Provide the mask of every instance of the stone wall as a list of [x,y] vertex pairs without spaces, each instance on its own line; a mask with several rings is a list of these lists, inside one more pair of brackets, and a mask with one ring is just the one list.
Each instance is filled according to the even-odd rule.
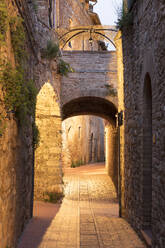
[[[148,229],[152,230],[152,247],[165,247],[164,229],[165,225],[165,202],[164,193],[165,157],[164,140],[165,106],[164,102],[165,92],[165,64],[164,62],[165,48],[164,38],[165,34],[165,21],[164,17],[165,9],[165,5],[164,1],[154,1],[148,0],[146,1],[134,1],[132,12],[133,14],[133,25],[124,28],[122,36],[123,40],[124,74],[125,133],[125,201],[126,215],[129,221],[139,230],[143,230]],[[151,126],[147,123],[151,121]],[[148,128],[151,130],[148,134]],[[146,125],[148,127],[146,132]]]
[[85,164],[104,161],[104,128],[103,119],[98,117],[90,116],[76,116],[67,119],[63,121],[62,126],[62,133],[63,141],[62,139],[63,150],[62,154],[63,160],[63,166],[68,167],[73,166],[79,164]]
[[88,10],[85,5],[85,1],[83,1],[75,0],[74,1],[68,0],[64,2],[59,0],[59,21],[58,25],[61,27],[67,28],[71,25],[73,26],[86,25],[93,24],[93,23],[88,12]]
[[[118,127],[118,149],[120,150],[119,153],[120,153],[118,159],[118,166],[120,167],[120,171],[118,173],[120,174],[119,179],[119,188],[120,210],[120,214],[123,216],[125,216],[125,203],[124,199],[125,189],[125,177],[124,173],[125,163],[125,135],[124,137],[125,131],[125,126],[123,121],[123,125],[119,126]],[[118,112],[119,114],[122,110],[124,115],[124,112],[125,108],[124,101],[124,88],[123,61],[123,57],[122,40],[121,38],[122,34],[119,30],[115,38],[116,49],[117,57],[117,66],[118,84],[117,88],[118,96]]]
[[[32,126],[30,125],[20,127],[14,115],[5,111],[3,103],[1,106],[1,113],[4,113],[5,119],[5,124],[6,128],[0,140],[0,189],[0,241],[1,239],[0,247],[4,248],[9,247],[15,248],[19,237],[28,221],[32,217],[33,183],[33,176],[34,172],[33,163],[34,159],[32,145]],[[8,5],[8,11],[9,17],[18,14],[24,19],[24,25],[26,36],[26,40],[27,60],[25,66],[27,77],[27,79],[35,80],[36,87],[37,87],[39,91],[46,82],[50,82],[54,90],[54,94],[57,101],[57,106],[59,102],[60,89],[59,78],[56,73],[57,69],[56,61],[51,62],[41,58],[41,49],[46,47],[48,40],[52,39],[56,40],[54,32],[50,30],[48,18],[48,6],[47,1],[42,2],[42,6],[38,5],[38,10],[36,13],[33,2],[21,1],[21,4],[16,1],[6,1]],[[10,34],[8,31],[6,38],[6,45],[1,47],[1,55],[3,56],[14,65],[14,59],[13,50],[11,47]],[[61,174],[55,173],[53,181],[57,184],[61,178]],[[60,129],[60,122],[58,118],[58,122],[54,121],[58,126],[55,132]],[[57,156],[55,165],[56,164],[60,165],[60,156]],[[42,11],[43,20],[40,19],[40,11]],[[46,185],[44,176],[42,183]],[[61,155],[61,150],[57,152]],[[30,117],[30,124],[32,119]]]
[[118,192],[118,134],[115,122],[111,120],[110,122],[105,121],[105,153],[106,169],[114,184],[117,192]]
[[10,247],[14,247],[17,241],[17,237],[19,236],[22,231],[25,224],[31,216],[32,211],[31,204],[32,182],[32,158],[33,160],[32,151],[32,130],[30,127],[25,129],[18,127],[15,119],[13,115],[9,114],[5,120],[5,124],[6,128],[0,140],[0,181],[0,223],[1,221],[0,228],[0,246],[5,248],[7,244],[9,248]]
[[[37,97],[36,116],[36,122],[39,128],[40,134],[40,145],[37,149],[35,155],[32,146],[32,120],[29,116],[30,126],[20,128],[13,114],[6,113],[3,104],[0,106],[2,112],[4,111],[6,115],[5,120],[7,127],[2,137],[0,137],[0,189],[0,238],[1,242],[0,246],[3,248],[15,248],[19,238],[26,224],[32,216],[33,190],[35,193],[35,197],[41,199],[48,192],[57,191],[61,191],[61,127],[60,108],[64,102],[63,96],[61,93],[61,78],[57,73],[57,61],[42,58],[41,53],[46,46],[49,39],[57,43],[57,36],[54,30],[56,24],[53,23],[56,11],[59,19],[64,7],[70,13],[70,6],[73,6],[72,10],[80,12],[73,14],[79,18],[81,14],[84,22],[91,24],[91,19],[87,17],[88,13],[85,8],[81,8],[80,1],[57,1],[57,8],[53,7],[54,12],[50,10],[50,2],[37,0],[35,1],[37,5],[32,1],[21,0],[21,2],[17,0],[11,2],[6,0],[9,5],[9,16],[13,13],[18,13],[24,19],[23,23],[26,35],[26,42],[27,60],[25,64],[25,68],[28,79],[34,80],[39,92]],[[5,49],[3,47],[2,51],[14,65],[13,49],[11,47],[10,35],[8,32]],[[117,99],[111,104],[110,102],[112,98],[107,96],[105,106],[105,110],[108,103],[110,107],[109,113],[113,119],[116,112],[115,106]],[[102,73],[103,84],[107,82],[109,74],[111,79],[116,78],[116,71],[109,71],[109,68],[106,73]],[[82,24],[82,20],[74,21],[77,25]],[[102,95],[107,94],[105,88]],[[67,93],[70,98],[70,89]],[[114,66],[115,68],[115,54],[114,57]],[[58,4],[63,2],[63,6]],[[101,106],[100,111],[104,110]],[[65,7],[64,4],[70,4]],[[109,62],[109,56],[106,61]],[[75,97],[77,92],[75,89]]]
[[[63,154],[68,154],[63,156],[66,165],[71,163],[71,160],[82,160],[87,163],[91,161],[99,161],[103,159],[103,149],[102,145],[94,144],[92,150],[95,146],[95,153],[93,150],[93,155],[90,155],[90,143],[95,141],[91,141],[91,136],[90,131],[88,134],[88,129],[93,129],[93,133],[97,132],[100,126],[100,119],[95,117],[81,117],[77,117],[73,119],[77,121],[73,125],[73,122],[69,119],[65,120],[63,126],[65,126],[64,131],[63,147],[65,147]],[[85,25],[86,26],[96,24],[92,19],[93,13],[89,13],[89,4],[85,0],[81,1],[57,1],[58,10],[57,10],[59,14],[59,18],[56,23],[58,28],[58,26],[66,30],[70,28],[71,29],[76,27]],[[93,42],[93,47],[89,43],[89,37],[84,36],[80,36],[80,37],[72,39],[70,43],[71,47],[65,46],[64,50],[92,50],[90,49],[98,50],[98,46],[97,42]],[[71,147],[77,146],[77,136],[78,134],[77,130],[77,125],[78,121],[82,127],[83,122],[82,133],[82,139],[78,139],[80,140],[79,144],[83,145],[84,148],[81,147],[81,151],[78,155],[78,151],[71,152]],[[70,142],[70,140],[67,140],[67,136],[66,132],[67,126],[71,126],[76,128],[72,128],[73,135],[75,138],[75,143],[73,138]],[[69,94],[73,89],[71,88],[71,84],[67,82],[65,86],[66,94],[67,99]],[[64,99],[64,88],[62,85],[61,98],[61,104]],[[79,60],[75,60],[80,58],[79,54],[77,57],[74,56],[75,65],[77,65]],[[96,140],[100,141],[100,137],[103,135],[103,131],[97,139],[96,137],[95,144]],[[69,81],[67,76],[62,79]],[[70,56],[70,61],[66,62],[74,62]],[[92,127],[92,123],[96,123]],[[71,155],[72,159],[69,159]],[[62,52],[63,55],[65,52]],[[81,65],[80,61],[79,65]],[[84,62],[83,65],[84,68]]]
[[65,119],[72,116],[85,114],[96,115],[101,117],[107,120],[106,151],[106,155],[105,157],[107,170],[109,174],[112,178],[117,188],[118,181],[117,170],[117,141],[116,116],[118,101],[117,97],[112,94],[113,89],[117,91],[117,65],[116,52],[101,52],[95,51],[91,52],[87,51],[83,52],[79,51],[63,51],[63,59],[67,62],[74,68],[74,72],[68,74],[68,77],[62,77],[61,84],[61,97],[62,117],[65,121]]
[[[116,52],[112,51],[104,52],[95,51],[91,52],[87,51],[82,52],[80,51],[75,51],[69,52],[65,51],[63,54],[63,59],[71,65],[75,72],[68,74],[68,77],[62,77],[61,84],[61,102],[62,106],[73,99],[87,96],[94,97],[99,97],[105,99],[112,102],[117,107],[117,97],[112,96],[110,93],[109,86],[112,86],[115,90],[117,87],[117,65]],[[74,96],[73,94],[74,91]]]
[[[36,123],[38,127],[40,135],[40,143],[37,149],[36,148],[34,162],[35,160],[34,173],[34,199],[49,199],[49,193],[62,192],[62,182],[61,159],[61,129],[60,106],[60,92],[61,88],[60,83],[60,76],[57,72],[57,62],[56,58],[52,60],[43,58],[42,55],[42,50],[47,47],[47,42],[50,40],[56,43],[58,42],[56,34],[54,31],[53,20],[55,13],[54,7],[50,13],[50,3],[47,1],[36,1],[37,7],[35,14],[31,20],[33,26],[30,30],[34,32],[34,38],[38,51],[37,57],[39,62],[34,65],[34,74],[36,82],[37,87],[39,90],[37,98],[36,109]],[[29,7],[34,8],[33,4]]]
[[39,146],[35,152],[35,176],[34,191],[34,195],[35,199],[39,199],[41,200],[45,199],[49,199],[49,193],[62,193],[62,181],[60,175],[62,174],[61,161],[61,143],[62,145],[61,136],[61,122],[60,109],[58,104],[56,95],[53,88],[50,83],[45,83],[42,87],[37,97],[36,112],[36,123],[39,129],[40,135],[40,142]]
[[[67,32],[69,28],[70,29],[83,26],[93,25],[95,24],[92,17],[92,13],[89,11],[87,2],[83,0],[84,1],[76,0],[69,0],[65,1],[57,0],[56,7],[57,5],[58,18],[56,22],[56,28],[61,28],[65,30],[65,32]],[[74,37],[70,42],[70,48],[67,43],[63,50],[92,50],[90,49],[98,50],[98,44],[97,42],[93,42],[92,48],[89,42],[89,36],[86,36],[82,35],[80,36]],[[98,23],[96,24],[100,24],[102,23]]]
[[[15,117],[13,113],[6,111],[5,104],[3,103],[4,97],[4,90],[0,84],[0,95],[1,103],[0,107],[1,123],[0,128],[2,132],[0,138],[0,247],[15,247],[17,240],[25,225],[32,216],[32,208],[31,204],[32,196],[32,166],[33,162],[32,139],[32,130],[31,121],[28,117],[29,126],[21,126],[18,121]],[[11,63],[13,67],[15,63],[14,58],[13,49],[11,45],[10,32],[9,25],[6,34],[6,43],[0,45],[0,59]],[[17,13],[17,8],[10,3],[11,2],[6,1],[7,7],[7,12],[10,17],[14,17]]]

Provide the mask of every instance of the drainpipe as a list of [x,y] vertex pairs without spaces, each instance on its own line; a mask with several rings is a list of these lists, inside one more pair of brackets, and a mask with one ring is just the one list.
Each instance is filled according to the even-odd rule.
[[118,191],[119,207],[119,217],[122,217],[122,213],[121,198],[121,168],[120,153],[120,126],[124,125],[123,124],[123,111],[122,111],[117,114],[117,118],[118,134]]

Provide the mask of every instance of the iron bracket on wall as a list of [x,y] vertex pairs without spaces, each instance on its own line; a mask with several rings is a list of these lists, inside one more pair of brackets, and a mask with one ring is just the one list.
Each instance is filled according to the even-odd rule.
[[122,126],[123,124],[123,111],[119,112],[117,116],[118,118],[118,126]]

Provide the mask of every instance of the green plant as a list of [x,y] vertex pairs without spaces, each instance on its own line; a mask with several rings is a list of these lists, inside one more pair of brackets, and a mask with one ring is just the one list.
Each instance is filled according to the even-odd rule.
[[7,13],[7,8],[6,4],[4,0],[1,0],[0,5],[0,44],[4,44],[6,33],[8,24],[7,23],[8,14]]
[[37,89],[33,80],[30,80],[26,82],[26,85],[24,85],[25,91],[26,100],[25,100],[28,111],[27,113],[31,116],[34,116],[36,107],[36,102],[38,91],[38,89]]
[[32,0],[32,3],[34,11],[37,13],[38,7],[37,1],[36,0]]
[[51,60],[55,58],[59,55],[59,45],[50,40],[47,42],[47,47],[41,51],[42,55],[42,58],[45,58]]
[[58,65],[58,72],[60,75],[67,76],[68,73],[70,72],[74,72],[74,70],[70,65],[70,64],[66,62],[61,59],[60,58]]
[[33,146],[35,150],[39,145],[40,141],[40,135],[39,130],[36,124],[37,123],[33,123],[32,127],[33,135]]
[[23,103],[24,99],[23,90],[23,86],[24,82],[23,73],[24,72],[20,71],[20,68],[14,69],[12,68],[11,64],[7,63],[2,71],[2,76],[1,74],[0,82],[2,83],[4,95],[4,100],[6,108],[10,111],[12,110],[16,111]]
[[127,28],[128,29],[132,24],[133,26],[133,17],[132,12],[129,12],[127,6],[123,4],[122,8],[118,11],[118,19],[116,23],[116,25],[119,30],[123,30],[123,28]]
[[71,168],[75,168],[80,166],[84,164],[82,160],[80,159],[81,160],[73,161],[71,163]]
[[[11,17],[7,19],[7,10],[5,9],[5,5],[1,6],[4,2],[0,3],[0,43],[2,37],[5,42],[5,33],[8,26],[10,27],[11,41],[15,59],[15,67],[10,64],[12,63],[0,60],[0,84],[2,85],[3,99],[5,106],[6,112],[13,112],[18,121],[19,125],[25,125],[29,124],[29,120],[30,120],[29,116],[33,116],[33,120],[34,119],[36,103],[36,97],[38,92],[36,88],[33,80],[27,80],[26,74],[23,66],[25,63],[25,59],[27,59],[27,56],[25,48],[25,34],[23,22],[22,18],[18,16]],[[33,135],[33,146],[35,150],[39,144],[39,131],[34,122],[32,127]],[[2,136],[6,127],[4,120],[0,114],[0,136]]]
[[15,113],[15,116],[18,120],[20,124],[27,124],[28,120],[29,120],[28,116],[34,116],[35,112],[36,98],[37,94],[37,90],[33,81],[28,79],[27,81],[25,71],[23,65],[27,56],[25,49],[25,34],[23,22],[22,18],[18,16],[13,16],[8,20],[10,29],[11,37],[11,42],[15,58],[15,64],[16,64],[15,68],[8,62],[1,61],[0,68],[1,68],[0,73],[0,84],[1,82],[3,92],[5,107],[7,111],[11,111]]
[[22,124],[26,124],[27,120],[27,115],[34,115],[36,102],[37,90],[35,86],[33,81],[27,81],[25,84],[25,76],[24,71],[22,67],[18,67],[15,69],[12,68],[11,64],[7,63],[1,71],[0,79],[0,83],[1,83],[3,88],[4,100],[5,106],[7,111],[12,111],[16,114],[15,115],[20,122]]
[[[55,43],[51,40],[50,39],[47,43],[47,47],[41,50],[41,57],[44,58],[51,60],[56,59],[54,58],[60,57],[60,52],[59,45]],[[59,59],[58,62],[58,73],[62,75],[67,76],[68,73],[70,72],[74,72],[73,68],[71,67],[69,63],[67,63],[61,59]]]
[[17,65],[21,66],[24,61],[26,57],[25,44],[25,35],[23,23],[23,19],[21,17],[15,16],[17,17],[11,17],[9,21],[11,37],[11,42],[14,53],[16,65]]
[[6,125],[4,121],[5,118],[4,118],[3,114],[0,113],[0,138],[2,136],[6,128]]
[[45,195],[46,196],[45,200],[46,202],[55,203],[59,202],[64,196],[63,192],[46,192]]
[[107,91],[107,96],[112,96],[113,97],[117,96],[117,90],[115,88],[114,89],[112,85],[110,85],[106,84],[105,87],[106,87],[108,92]]

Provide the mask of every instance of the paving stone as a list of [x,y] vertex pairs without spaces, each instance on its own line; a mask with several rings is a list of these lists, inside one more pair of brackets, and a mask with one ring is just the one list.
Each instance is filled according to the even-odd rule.
[[[110,178],[106,175],[104,167],[98,164],[97,166],[92,165],[86,166],[87,175],[81,174],[81,168],[75,168],[74,175],[70,174],[69,172],[64,176],[65,188],[65,197],[59,211],[50,224],[41,240],[40,245],[33,248],[144,248],[146,247],[128,223],[123,219],[118,217],[118,208],[116,194],[114,186]],[[80,198],[81,188],[83,191],[83,199]],[[19,248],[32,248],[28,246],[19,246]],[[96,171],[99,169],[100,174]],[[91,171],[93,175],[89,175]],[[84,193],[84,188],[86,192]]]

